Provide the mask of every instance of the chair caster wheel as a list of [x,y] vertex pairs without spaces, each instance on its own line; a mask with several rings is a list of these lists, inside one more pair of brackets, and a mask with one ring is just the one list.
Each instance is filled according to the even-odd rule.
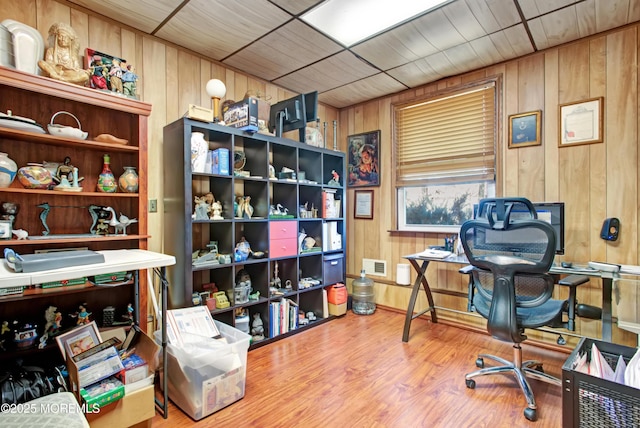
[[534,422],[537,420],[537,413],[536,409],[526,408],[524,411],[524,415],[527,420]]
[[472,389],[474,389],[476,385],[476,383],[473,379],[465,380],[467,388]]
[[478,358],[475,363],[478,368],[484,368],[484,362],[483,358]]
[[560,335],[557,340],[557,344],[560,345],[566,345],[566,339],[561,335]]

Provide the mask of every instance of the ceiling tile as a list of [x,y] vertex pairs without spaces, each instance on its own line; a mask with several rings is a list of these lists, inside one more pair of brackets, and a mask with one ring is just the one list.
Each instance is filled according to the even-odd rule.
[[[576,2],[576,0],[518,0],[525,19],[530,19],[564,7],[568,5]],[[611,0],[604,0],[609,1]]]
[[472,12],[479,23],[487,34],[492,33],[501,29],[502,28],[496,19],[489,6],[485,0],[465,0],[466,4]]
[[317,4],[321,3],[325,0],[272,0],[272,4],[273,3],[279,6],[288,12],[293,15],[298,15],[307,10],[311,8]]
[[304,93],[316,90],[323,92],[372,75],[377,73],[378,71],[348,51],[344,51],[326,59],[278,79],[274,80],[274,83],[289,89],[300,93]]
[[320,94],[319,101],[340,108],[377,98],[407,89],[408,88],[384,73],[380,73],[369,77]]
[[513,1],[497,0],[484,0],[499,24],[500,28],[506,28],[512,26],[521,22],[521,19],[517,9]]
[[[509,28],[509,29],[492,34],[489,36],[499,55],[505,60],[517,57],[518,56],[533,52],[534,50],[527,36],[524,26],[520,25],[518,26]],[[517,52],[523,52],[520,54]]]
[[155,34],[160,37],[219,61],[288,21],[291,16],[266,0],[255,0],[235,1],[231,2],[227,0],[191,0]]
[[437,52],[437,50],[421,33],[413,21],[377,36],[351,48],[351,50],[377,67],[382,70],[386,70],[396,67]]
[[442,11],[447,18],[466,41],[474,40],[487,34],[486,32],[465,1],[457,1],[449,4],[442,8]]
[[543,49],[561,44],[578,39],[580,37],[576,15],[574,7],[570,7],[533,19],[529,23],[530,31],[538,49]]
[[150,33],[181,4],[184,0],[138,0],[134,1],[128,0],[69,0],[73,3],[87,8],[93,11],[130,26],[146,33]]
[[262,38],[226,59],[224,63],[233,67],[244,70],[251,70],[252,74],[263,79],[272,80],[329,56],[343,49],[340,45],[300,21],[295,20],[288,23],[282,27]]
[[411,22],[425,39],[437,48],[442,50],[465,42],[466,41],[449,20],[440,8]]
[[429,58],[424,58],[388,71],[387,73],[408,87],[416,87],[442,78],[446,76],[436,71],[430,64]]

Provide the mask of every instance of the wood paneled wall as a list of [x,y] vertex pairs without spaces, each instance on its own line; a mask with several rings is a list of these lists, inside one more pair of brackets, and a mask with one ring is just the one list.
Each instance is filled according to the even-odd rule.
[[[405,310],[409,297],[410,288],[395,285],[396,265],[403,262],[402,255],[421,251],[428,245],[441,244],[442,236],[437,234],[389,232],[394,229],[394,201],[391,128],[392,103],[411,99],[492,75],[501,75],[503,84],[500,117],[499,165],[498,184],[504,196],[523,196],[535,201],[564,201],[566,205],[566,253],[558,259],[581,263],[597,260],[623,264],[639,264],[637,215],[640,191],[638,172],[638,48],[638,25],[631,25],[622,29],[459,76],[449,78],[386,98],[345,108],[340,111],[340,131],[342,148],[346,148],[346,135],[381,129],[381,186],[375,189],[374,220],[355,220],[349,211],[347,273],[355,277],[361,268],[362,258],[381,259],[387,261],[387,278],[375,277],[378,304]],[[558,148],[558,104],[588,99],[604,96],[604,143]],[[457,272],[457,268],[436,264],[428,269],[428,277],[432,287],[441,290],[435,296],[436,305],[466,312],[467,279]],[[511,149],[507,147],[508,115],[542,109],[542,145]],[[618,217],[621,222],[621,237],[615,242],[606,242],[599,237],[602,221],[608,217]],[[601,306],[600,280],[592,280],[590,284],[581,287],[578,296],[580,302]],[[578,332],[595,338],[601,335],[600,321],[579,320]],[[483,325],[483,321],[465,314],[441,311],[441,316],[472,325]],[[636,336],[614,328],[614,340],[635,345]],[[419,306],[426,307],[426,299],[420,297]],[[566,296],[566,290],[557,289],[558,296]],[[349,189],[348,200],[353,201],[353,190]],[[542,337],[555,342],[555,336]]]
[[[596,260],[639,265],[637,213],[640,189],[638,166],[638,24],[623,29],[462,75],[445,79],[422,87],[340,110],[320,105],[319,114],[322,121],[338,120],[338,148],[345,151],[347,135],[381,129],[381,185],[375,189],[374,220],[353,220],[353,189],[349,190],[345,206],[348,226],[346,267],[348,275],[356,277],[361,268],[362,258],[382,259],[388,263],[387,278],[375,277],[378,304],[403,310],[407,307],[410,288],[395,285],[396,264],[405,262],[401,256],[423,250],[426,246],[441,243],[442,235],[421,233],[394,233],[394,201],[391,129],[391,104],[489,76],[501,75],[503,84],[499,150],[499,183],[504,195],[524,196],[537,201],[564,201],[566,205],[566,254],[563,258],[577,263]],[[223,66],[200,55],[123,25],[62,0],[0,0],[0,19],[11,18],[38,29],[46,40],[47,31],[54,22],[69,23],[78,33],[82,49],[88,47],[127,59],[141,77],[138,83],[141,98],[153,106],[149,124],[149,199],[158,199],[158,213],[149,213],[149,249],[162,252],[163,210],[162,128],[185,113],[189,104],[211,105],[204,86],[210,78],[220,78],[228,86],[226,99],[241,100],[248,89],[261,90],[273,102],[293,96],[291,92]],[[558,148],[558,104],[604,96],[604,143]],[[429,280],[436,291],[436,305],[462,312],[441,312],[441,317],[472,325],[483,325],[483,320],[466,313],[467,280],[454,268],[439,264],[429,268]],[[506,149],[507,115],[540,109],[543,113],[542,146]],[[615,244],[599,239],[600,225],[607,216],[621,219],[621,236]],[[599,305],[601,297],[599,282],[593,281],[579,291],[579,301]],[[600,322],[581,320],[578,327],[582,334],[600,337]],[[614,339],[635,344],[635,336],[615,329]],[[327,138],[330,147],[334,132],[329,125]],[[426,299],[421,296],[417,306],[426,307]]]
[[[152,112],[149,121],[149,198],[158,200],[158,213],[149,213],[149,250],[162,251],[163,211],[163,182],[164,178],[162,148],[163,126],[178,119],[186,113],[189,103],[211,108],[211,100],[204,89],[209,79],[217,78],[225,82],[227,89],[226,99],[241,100],[248,90],[260,90],[271,103],[290,97],[296,94],[251,76],[237,72],[200,55],[118,23],[108,18],[62,0],[0,0],[0,20],[10,18],[36,28],[42,34],[46,44],[48,30],[54,22],[64,22],[72,26],[78,34],[82,51],[87,47],[125,59],[134,66],[139,77],[138,88],[142,100],[152,104]],[[319,104],[319,115],[322,121],[331,122],[339,117],[336,109]],[[327,140],[333,141],[333,130],[330,125],[327,130]]]

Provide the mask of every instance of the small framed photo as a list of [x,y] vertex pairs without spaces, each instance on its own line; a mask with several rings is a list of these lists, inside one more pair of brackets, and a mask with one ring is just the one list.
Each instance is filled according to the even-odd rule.
[[559,147],[584,144],[599,143],[603,141],[603,97],[599,97],[592,99],[564,104],[559,105]]
[[524,113],[509,115],[509,136],[508,145],[509,149],[521,147],[541,145],[541,110]]
[[12,224],[11,220],[0,220],[0,239],[2,239],[6,240],[11,239],[12,235]]
[[355,190],[354,218],[359,219],[373,219],[373,209],[374,195],[373,190]]
[[348,136],[348,176],[347,183],[349,187],[380,186],[379,156],[380,144],[380,130]]
[[63,358],[65,361],[67,355],[74,356],[79,354],[101,343],[102,342],[98,328],[96,323],[93,321],[87,324],[79,326],[71,330],[56,337],[56,341],[57,343]]

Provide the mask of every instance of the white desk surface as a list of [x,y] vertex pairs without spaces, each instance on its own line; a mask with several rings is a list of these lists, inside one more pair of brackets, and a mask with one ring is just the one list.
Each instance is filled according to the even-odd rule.
[[111,273],[119,271],[126,271],[148,269],[173,265],[176,263],[175,257],[146,250],[134,249],[124,250],[105,250],[96,252],[104,255],[105,261],[101,263],[90,264],[29,273],[16,273],[8,267],[5,259],[0,259],[0,288],[5,288],[19,286],[26,286],[48,282]]

